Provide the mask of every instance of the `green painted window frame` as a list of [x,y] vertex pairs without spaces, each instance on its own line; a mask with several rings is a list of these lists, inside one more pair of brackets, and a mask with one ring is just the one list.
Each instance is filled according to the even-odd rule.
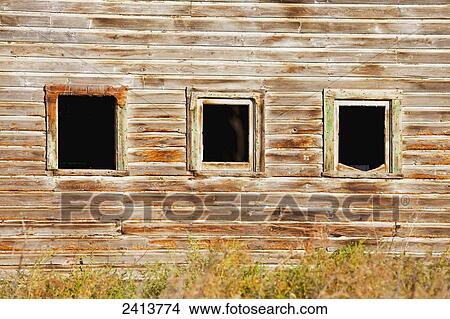
[[[402,178],[402,105],[403,93],[399,90],[364,90],[342,89],[324,89],[323,94],[324,128],[324,170],[322,175],[328,177],[370,178]],[[386,164],[386,171],[368,172],[353,170],[340,169],[341,165],[338,165],[338,125],[337,110],[339,103],[335,103],[340,100],[375,101],[388,101],[390,106],[389,114],[390,132],[390,136],[388,140],[390,153]]]

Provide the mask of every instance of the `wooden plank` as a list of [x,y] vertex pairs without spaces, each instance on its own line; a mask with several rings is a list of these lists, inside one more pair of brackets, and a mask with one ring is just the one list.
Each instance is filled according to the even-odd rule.
[[[301,105],[306,106],[322,106],[322,91],[319,91],[313,92],[302,92],[298,93],[286,92],[281,93],[277,92],[269,92],[266,97],[268,105],[292,105],[297,106]],[[404,105],[407,107],[437,107],[442,110],[441,107],[446,107],[450,105],[450,94],[437,92],[404,92]]]
[[402,154],[404,163],[411,165],[450,165],[450,151],[432,150],[428,150],[424,151],[404,151]]
[[[43,103],[23,102],[0,102],[0,116],[45,116],[45,109]],[[20,97],[21,93],[17,92],[17,97]],[[0,101],[3,99],[0,92]]]
[[296,122],[279,121],[275,119],[266,122],[266,129],[267,139],[270,139],[269,135],[287,135],[291,138],[297,135],[304,134],[322,134],[323,130],[323,124],[321,120],[308,120]]
[[38,146],[45,147],[45,137],[46,139],[45,133],[41,132],[14,132],[9,131],[9,132],[0,131],[0,146]]
[[[147,252],[135,251],[112,253],[92,253],[87,257],[82,253],[54,253],[43,261],[42,256],[35,253],[6,253],[1,255],[0,260],[2,260],[0,267],[2,273],[11,274],[11,268],[20,264],[24,271],[31,271],[36,264],[48,271],[70,272],[75,268],[79,268],[80,259],[82,260],[85,268],[98,268],[107,265],[113,265],[117,267],[125,267],[129,269],[139,278],[139,273],[143,270],[146,265],[158,263],[173,264],[186,264],[187,250],[152,250]],[[305,254],[305,250],[249,250],[248,254],[251,259],[257,261],[260,265],[277,266],[280,260],[287,261],[294,264],[298,262],[300,257]],[[420,257],[426,257],[427,253],[414,251],[410,252],[406,250],[407,256]],[[383,250],[390,255],[397,255],[400,253],[390,250],[388,247]],[[199,254],[207,254],[208,250],[199,250]],[[439,256],[439,254],[434,254],[434,256]],[[330,249],[331,252],[336,249]]]
[[363,63],[304,63],[272,61],[268,62],[236,61],[222,61],[218,62],[213,60],[203,61],[189,60],[185,57],[175,63],[171,60],[160,60],[152,59],[150,64],[147,60],[90,59],[86,60],[66,57],[62,58],[6,57],[0,57],[0,63],[4,64],[3,71],[28,72],[45,72],[53,67],[54,71],[58,73],[90,73],[100,71],[104,74],[139,74],[152,75],[156,74],[203,75],[208,75],[212,74],[226,76],[274,76],[295,77],[308,76],[361,77],[422,78],[428,78],[432,73],[434,77],[447,77],[450,72],[450,65],[444,64],[408,64],[374,63],[370,61]]
[[410,253],[412,252],[422,254],[429,254],[430,252],[445,253],[448,246],[449,239],[445,238],[417,238],[419,237],[397,238],[395,237],[391,239],[387,239],[383,240],[384,244],[381,244],[381,251],[386,252],[392,251]]
[[[222,216],[224,222],[228,221],[227,217],[241,219],[236,216],[228,216],[230,209],[238,204],[244,209],[249,209],[264,212],[263,218],[255,217],[255,221],[263,221],[272,215],[277,220],[297,220],[296,213],[311,214],[312,218],[316,214],[329,214],[330,220],[337,221],[329,210],[348,214],[347,219],[354,213],[358,214],[363,213],[367,216],[381,212],[391,214],[390,219],[394,219],[394,213],[398,209],[400,214],[407,212],[421,214],[429,214],[450,213],[443,208],[450,202],[450,197],[438,197],[434,195],[411,195],[399,197],[392,195],[362,194],[316,193],[290,193],[286,194],[268,193],[231,193],[227,192],[199,193],[170,193],[170,200],[177,204],[172,209],[187,214],[185,221],[191,216],[193,207],[203,209],[205,214]],[[133,194],[137,201],[144,201],[148,199],[147,203],[151,202],[156,208],[163,206],[166,197],[151,193],[149,194]],[[243,221],[247,221],[252,216],[241,216]],[[279,209],[283,209],[283,217],[279,213]],[[170,218],[164,214],[161,218]],[[74,199],[81,194],[74,194]]]
[[266,167],[266,171],[269,176],[281,176],[304,177],[320,177],[322,171],[323,165],[310,165],[312,164],[305,165],[301,164],[297,165],[289,164],[275,164],[267,163]]
[[[319,192],[315,189],[308,191],[277,192],[273,191],[257,192],[233,192],[225,189],[221,191],[210,191],[196,192],[191,190],[181,193],[169,193],[172,200],[180,201],[176,206],[192,208],[192,202],[184,200],[190,196],[197,196],[200,201],[208,204],[225,207],[223,203],[238,202],[247,198],[253,198],[252,201],[264,203],[269,208],[276,208],[286,196],[295,201],[299,208],[322,208],[327,210],[334,205],[330,198],[331,197],[341,204],[349,197],[349,193],[341,192]],[[28,208],[39,208],[53,210],[59,210],[62,198],[81,207],[74,206],[78,209],[89,209],[89,203],[93,196],[110,192],[100,189],[96,190],[82,189],[73,189],[69,192],[38,191],[30,192],[23,190],[17,190],[13,193],[6,191],[0,192],[1,206],[4,210],[11,209],[17,212],[22,209],[25,213]],[[408,196],[400,196],[406,201],[399,207],[403,210],[419,210],[446,211],[446,207],[450,204],[450,197],[446,194],[405,194]],[[397,207],[395,194],[367,193],[353,193],[350,199],[354,200],[351,208],[363,208],[367,210],[373,208],[391,209]],[[166,195],[159,190],[144,191],[127,194],[117,194],[113,191],[109,191],[117,196],[124,195],[127,200],[131,197],[137,202],[141,202],[147,199],[157,208],[164,200]],[[109,203],[105,208],[123,208],[121,203]],[[79,178],[78,185],[83,181],[87,187],[93,179],[85,178]],[[134,179],[147,180],[152,183],[158,178],[143,177]],[[174,180],[177,178],[170,177],[166,179]],[[136,209],[141,206],[136,203]]]
[[[443,0],[425,0],[421,2],[417,0],[397,0],[398,5],[408,5],[427,4],[431,5],[432,4],[436,5],[441,4],[448,4]],[[360,4],[360,0],[327,0],[326,4]],[[368,3],[373,4],[392,4],[392,2],[388,0],[367,0]],[[252,2],[257,3],[278,3],[278,0],[252,0]],[[236,0],[211,0],[208,2],[236,2]],[[303,3],[317,4],[317,0],[302,0],[302,4]],[[283,0],[284,3],[296,3],[299,1],[293,0]],[[191,0],[194,2],[204,2],[201,0]]]
[[[175,201],[170,211],[177,216],[178,222],[191,223],[194,209],[202,214],[196,216],[195,220],[202,221],[227,223],[237,221],[249,221],[258,222],[271,221],[275,222],[282,221],[337,222],[364,221],[369,222],[376,221],[431,222],[446,222],[450,216],[450,212],[446,208],[450,202],[448,195],[410,195],[398,197],[391,195],[363,194],[323,193],[294,193],[282,194],[273,192],[260,194],[250,193],[230,193],[225,191],[221,193],[194,193],[171,194],[170,200]],[[108,222],[129,220],[151,222],[159,220],[173,222],[174,218],[167,213],[167,206],[163,205],[165,198],[160,192],[123,194],[123,198],[129,203],[131,199],[133,203],[131,214],[123,212],[123,202],[118,199],[120,194],[114,193],[115,197],[101,204],[101,214],[93,213],[95,203],[91,202],[94,196],[103,194],[96,190],[84,192],[78,190],[67,193],[16,192],[10,196],[7,192],[1,193],[0,219],[14,222],[27,221],[59,221],[64,220],[65,222],[96,221]],[[61,199],[63,195],[65,206],[61,208]],[[197,198],[193,204],[190,196]],[[230,215],[231,210],[236,212]]]
[[181,263],[185,261],[187,251],[165,250],[134,251],[111,253],[113,252],[98,252],[92,253],[86,256],[85,252],[80,253],[68,252],[55,252],[43,260],[41,252],[35,253],[14,253],[8,252],[0,254],[0,266],[13,266],[30,267],[38,265],[43,268],[48,269],[58,269],[79,266],[81,259],[86,266],[93,265],[101,266],[112,265],[119,267],[143,266],[154,263]]
[[450,165],[445,166],[429,165],[430,166],[424,165],[404,165],[403,170],[404,176],[408,178],[419,179],[450,179]]
[[[0,191],[21,191],[25,190],[28,191],[38,191],[53,190],[55,186],[54,180],[49,179],[44,177],[27,177],[17,176],[19,177],[13,176],[15,177],[0,177]],[[39,154],[41,154],[42,150],[38,150]],[[43,157],[43,153],[41,156]]]
[[333,237],[350,236],[372,236],[376,234],[381,237],[386,236],[392,236],[394,232],[394,225],[390,223],[354,223],[350,224],[342,223],[234,223],[230,224],[196,223],[187,224],[167,223],[150,223],[124,222],[123,227],[123,233],[129,235],[135,235],[156,236],[163,234],[166,236],[187,235],[216,237],[217,236],[229,236],[231,235],[244,237],[247,236],[273,236],[320,237],[321,235]]
[[14,165],[14,161],[45,161],[45,146],[44,145],[40,146],[27,147],[15,146],[0,146],[0,160],[6,161],[12,161],[11,165]]
[[[57,191],[77,191],[81,190],[92,191],[115,191],[146,192],[155,191],[159,192],[163,189],[168,192],[250,192],[271,192],[278,193],[295,192],[318,193],[322,192],[339,193],[406,194],[448,194],[450,185],[444,181],[432,181],[403,179],[393,180],[356,179],[346,179],[312,178],[308,179],[276,178],[266,178],[262,180],[243,177],[212,177],[205,179],[190,179],[186,177],[170,177],[163,179],[159,178],[139,177],[91,177],[61,176],[54,180],[56,184],[53,189]],[[28,189],[36,189],[36,184],[49,182],[48,180],[39,178],[9,179],[4,180],[0,178],[0,187],[10,190],[20,186],[24,187],[28,185]]]
[[131,118],[141,118],[164,119],[186,119],[186,108],[185,104],[129,104],[128,117]]
[[22,238],[0,238],[0,247],[3,252],[48,252],[49,250],[67,253],[71,252],[88,253],[102,251],[114,253],[118,251],[134,251],[137,255],[139,250],[175,250],[179,249],[188,250],[192,248],[192,241],[200,249],[208,249],[216,245],[231,243],[238,243],[247,250],[281,250],[313,248],[339,248],[363,240],[367,249],[375,248],[383,249],[379,246],[388,246],[392,249],[404,250],[408,247],[408,251],[432,249],[443,253],[450,242],[449,238],[384,238],[379,240],[367,239],[363,237],[331,238],[307,238],[291,237],[267,239],[259,237],[244,238],[236,236],[229,236],[219,239],[211,238],[195,237],[191,240],[181,236],[169,238],[144,238],[136,236],[123,236],[119,238],[91,238],[79,240],[83,238],[60,238],[56,240],[44,238],[36,238],[30,241]]
[[133,133],[129,134],[128,139],[128,144],[130,148],[156,147],[186,147],[186,136],[183,134],[159,133],[155,133],[152,132],[148,133]]
[[[194,221],[209,223],[228,223],[237,221],[280,222],[308,222],[312,223],[319,222],[395,222],[446,223],[450,216],[449,212],[438,208],[406,209],[401,207],[398,212],[394,214],[392,208],[384,208],[376,209],[353,207],[349,209],[345,208],[333,210],[333,215],[330,215],[330,208],[306,207],[302,206],[296,209],[290,207],[280,213],[280,208],[272,205],[261,210],[256,210],[252,207],[242,208],[255,213],[252,217],[248,216],[230,216],[230,209],[236,206],[211,206],[199,216]],[[18,222],[26,221],[35,222],[39,221],[46,222],[60,222],[62,213],[69,215],[71,223],[89,222],[99,222],[98,216],[91,214],[88,206],[82,210],[71,207],[61,210],[55,207],[43,208],[25,207],[20,209],[16,208],[7,208],[0,207],[0,216],[3,221]],[[165,209],[157,205],[150,214],[141,207],[134,209],[131,215],[123,215],[123,207],[102,207],[103,217],[100,222],[118,222],[123,221],[146,222],[173,222],[173,217],[169,218]],[[177,222],[188,224],[192,223],[192,207],[175,207],[172,213],[177,215]],[[66,223],[69,219],[64,219]]]
[[[43,88],[23,87],[20,88],[16,87],[10,87],[6,86],[0,86],[0,101],[4,102],[8,101],[15,102],[24,102],[22,101],[31,102],[42,102],[44,99],[44,92]],[[4,105],[6,104],[1,103]]]
[[177,15],[187,15],[190,11],[190,5],[189,1],[159,1],[145,2],[133,1],[111,2],[87,1],[46,1],[34,0],[16,1],[4,0],[0,6],[3,11],[23,11],[32,12],[55,13],[88,13],[117,14],[157,16],[166,15],[170,16]]
[[94,238],[90,237],[86,238],[81,237],[75,238],[66,237],[60,238],[42,238],[36,237],[31,239],[20,237],[9,236],[0,238],[0,249],[4,252],[8,251],[21,252],[25,252],[29,251],[37,253],[38,252],[46,253],[50,250],[55,250],[69,252],[69,251],[76,252],[113,251],[117,251],[153,249],[170,249],[176,247],[172,244],[174,240],[156,240],[146,239],[135,236],[123,236],[116,238],[98,236]]
[[135,133],[166,132],[185,134],[186,132],[186,125],[185,121],[177,120],[179,121],[171,120],[165,120],[167,121],[159,120],[155,120],[155,121],[148,119],[144,120],[128,120],[128,133]]
[[[38,265],[44,269],[55,271],[69,271],[78,268],[81,260],[86,268],[108,266],[112,265],[118,268],[128,268],[132,270],[143,270],[145,266],[157,263],[170,264],[184,264],[188,255],[188,250],[170,250],[129,251],[127,252],[96,252],[92,253],[88,256],[83,252],[79,253],[69,252],[55,252],[51,254],[46,259],[42,260],[42,254],[36,253],[26,253],[22,252],[16,253],[7,252],[0,255],[0,269],[4,269],[12,266],[16,266],[20,265],[22,268],[32,270],[33,266]],[[249,257],[261,264],[275,265],[281,260],[287,260],[295,262],[304,252],[303,250],[267,250],[263,251],[259,250],[248,251]],[[199,254],[207,254],[209,250],[200,250]]]
[[179,148],[171,147],[169,148],[150,148],[128,149],[129,158],[130,162],[186,162],[186,152],[185,148]]
[[134,89],[128,91],[127,100],[129,104],[154,104],[158,105],[165,104],[185,104],[185,93],[184,89],[167,90],[167,89],[158,90],[150,89]]
[[370,63],[420,63],[433,64],[450,63],[449,49],[431,49],[417,48],[411,49],[341,48],[315,48],[295,47],[291,48],[244,47],[235,47],[232,51],[226,45],[208,46],[171,45],[165,46],[159,46],[155,45],[149,46],[141,44],[113,45],[104,44],[100,46],[92,43],[60,43],[56,46],[51,43],[0,42],[0,56],[11,57],[46,57],[58,58],[83,56],[84,59],[147,60],[177,60],[184,59],[189,60],[242,61],[308,62],[337,63],[345,62],[350,63],[364,63],[370,61]]
[[404,102],[405,106],[414,107],[446,107],[450,106],[450,94],[445,92],[440,93],[426,92],[408,92],[404,94]]
[[431,123],[442,122],[450,122],[450,107],[425,107],[421,108],[415,107],[403,108],[403,118],[404,122],[427,122]]
[[307,149],[303,150],[299,149],[298,150],[284,149],[266,149],[266,160],[267,164],[283,164],[281,163],[290,164],[321,164],[322,162],[323,154],[321,149]]
[[93,2],[77,1],[64,2],[46,1],[28,1],[19,2],[13,1],[5,1],[0,8],[5,11],[16,11],[66,13],[90,13],[138,15],[181,15],[204,16],[251,17],[309,17],[362,18],[367,18],[370,11],[370,18],[395,18],[399,19],[412,18],[447,18],[449,14],[448,6],[441,4],[435,5],[431,4],[424,7],[407,5],[397,6],[385,6],[379,5],[381,1],[371,1],[367,4],[349,5],[352,1],[347,1],[347,4],[332,4],[324,5],[304,2],[300,4],[293,1],[289,3],[261,3],[264,1],[254,1],[250,3],[240,3],[236,1],[222,1],[227,3],[216,3],[180,1],[157,1],[144,5],[145,3],[125,1],[118,3],[91,1]]
[[369,179],[362,179],[358,180],[346,179],[341,180],[314,178],[303,180],[299,180],[287,178],[268,178],[262,183],[255,180],[244,178],[209,178],[205,180],[198,179],[190,181],[186,178],[179,178],[169,177],[165,179],[144,177],[87,177],[62,176],[52,179],[36,177],[28,177],[0,178],[0,190],[6,191],[19,190],[35,191],[39,190],[54,189],[58,191],[77,191],[81,190],[92,191],[128,191],[132,192],[139,191],[145,192],[166,190],[167,192],[200,191],[206,191],[219,192],[223,191],[266,192],[270,191],[275,193],[286,192],[302,192],[361,193],[417,194],[448,194],[449,185],[443,182],[433,181],[433,182],[418,180],[399,180],[381,181]]
[[270,107],[266,112],[266,116],[268,120],[275,120],[279,121],[284,120],[294,121],[317,120],[322,120],[323,116],[321,107],[280,107]]
[[118,29],[132,30],[203,31],[222,31],[224,28],[229,31],[254,32],[317,33],[354,34],[375,34],[379,33],[390,34],[420,34],[445,35],[449,34],[450,27],[445,19],[404,19],[400,20],[384,19],[351,19],[319,18],[304,18],[300,20],[295,18],[267,18],[235,17],[231,18],[223,17],[199,17],[179,16],[175,17],[165,16],[155,16],[89,15],[67,14],[60,13],[55,14],[2,12],[0,16],[0,21],[6,26],[74,28],[83,29]]
[[[330,208],[313,208],[301,207],[297,209],[290,208],[285,210],[280,215],[280,208],[274,207],[269,207],[257,212],[259,216],[245,217],[238,216],[231,219],[230,210],[233,206],[212,206],[200,216],[196,216],[195,221],[207,223],[221,223],[225,224],[238,221],[277,222],[308,222],[312,223],[319,222],[375,222],[404,222],[443,223],[447,222],[450,216],[449,212],[437,209],[400,209],[398,213],[393,213],[392,209],[387,208],[374,210],[366,208],[341,209],[334,211],[334,215],[330,215]],[[0,208],[0,215],[4,221],[19,222],[26,221],[61,222],[61,212],[56,208],[24,208],[20,210],[12,208]],[[101,222],[114,222],[127,221],[152,223],[157,222],[173,222],[174,217],[167,216],[167,211],[160,207],[155,207],[149,215],[142,208],[134,210],[132,215],[124,217],[120,207],[109,208],[107,207]],[[64,213],[70,214],[70,222],[74,223],[87,222],[99,222],[99,218],[90,214],[89,209],[77,210],[69,207]],[[192,207],[178,207],[173,209],[172,213],[177,215],[177,223],[188,224],[192,223]],[[245,208],[250,211],[255,212],[253,208]]]
[[45,118],[38,116],[0,116],[0,130],[7,131],[45,131]]
[[401,90],[410,91],[415,91],[420,90],[434,92],[441,92],[447,90],[450,81],[447,77],[442,79],[436,78],[421,79],[417,78],[398,79],[388,78],[339,77],[267,77],[263,78],[259,77],[226,77],[228,78],[209,76],[160,76],[156,81],[154,77],[147,76],[143,76],[146,84],[155,87],[175,88],[179,87],[194,86],[200,89],[236,90],[241,89],[254,90],[264,88],[268,90],[283,91],[290,91],[298,90],[302,91],[313,90],[321,90],[325,87],[331,88],[348,89],[359,89],[363,90],[368,88],[382,90],[387,90],[396,87]]
[[[48,207],[50,206],[57,207],[60,201],[60,194],[55,193],[50,190],[48,191],[40,191],[32,192],[21,190],[16,189],[16,192],[4,191],[0,192],[0,202],[2,207],[17,207],[25,209],[29,206],[44,207]],[[2,185],[6,185],[5,178],[2,182]],[[15,177],[17,183],[21,181],[21,178],[17,179]],[[29,162],[25,162],[25,164],[29,165]],[[9,167],[13,167],[10,163]],[[44,163],[40,163],[41,165]]]
[[[398,5],[408,5],[427,4],[431,5],[432,4],[436,5],[441,4],[448,4],[443,0],[425,0],[421,2],[417,0],[397,0]],[[327,0],[326,4],[360,4],[361,1],[357,0]],[[393,4],[388,0],[367,0],[368,3],[373,4]],[[252,0],[252,2],[257,3],[278,3],[278,0]],[[236,2],[236,0],[210,0],[210,2]],[[302,3],[318,4],[316,0],[302,0]],[[298,3],[298,1],[294,0],[283,0],[284,3]],[[193,2],[204,2],[201,0],[193,0]]]
[[419,137],[405,137],[403,141],[403,146],[406,151],[412,150],[450,150],[450,136],[421,136]]
[[[63,17],[58,22],[56,18],[52,19],[52,26],[83,28],[87,27],[103,29],[120,27],[124,29],[136,30],[161,29],[179,31],[187,29],[194,31],[221,31],[225,28],[230,31],[253,32],[289,32],[318,33],[361,34],[381,33],[392,34],[422,34],[445,35],[450,34],[447,20],[431,19],[425,21],[416,19],[393,21],[389,19],[384,20],[378,19],[361,19],[349,21],[344,19],[310,19],[306,18],[301,20],[284,18],[275,19],[269,18],[262,19],[254,18],[234,18],[230,19],[214,17],[200,17],[154,18],[148,17],[142,18],[136,17],[130,18],[122,17],[95,17],[85,20],[79,17],[73,20]],[[31,19],[27,15],[23,22],[20,16],[14,16],[14,23],[5,25],[50,26],[45,20]]]
[[450,238],[450,226],[448,223],[444,224],[423,224],[417,223],[411,224],[405,223],[401,223],[397,225],[396,236],[401,237],[416,237],[439,238]]
[[0,224],[0,229],[3,236],[47,236],[51,237],[58,236],[72,237],[89,236],[114,236],[119,234],[120,229],[115,223],[49,223],[41,222],[43,223],[31,222],[5,222]]
[[321,4],[312,4],[298,3],[265,3],[248,3],[235,1],[235,3],[207,3],[203,2],[199,3],[194,2],[191,9],[190,14],[197,17],[214,16],[239,17],[262,17],[269,18],[278,17],[282,18],[286,17],[305,18],[325,18],[330,17],[346,19],[357,18],[378,18],[383,19],[390,18],[397,19],[420,18],[426,19],[435,18],[442,18],[446,19],[450,14],[450,10],[447,5],[407,6],[381,6],[378,1],[367,1],[365,3],[357,2],[357,5],[353,4],[342,4],[338,5],[330,4],[327,0],[327,5]]
[[141,163],[137,162],[129,163],[130,176],[177,176],[181,175],[192,176],[191,172],[187,170],[186,163],[168,162],[153,162],[149,164],[148,162]]
[[322,147],[322,136],[318,135],[295,134],[293,135],[281,135],[283,136],[275,135],[270,135],[266,136],[266,147],[269,148],[318,148]]
[[[247,249],[269,250],[280,249],[304,249],[306,245],[319,245],[320,238],[275,238],[271,240],[256,237],[254,238],[242,238],[235,236],[228,236],[219,240],[215,239],[208,239],[200,237],[191,239],[181,236],[166,238],[148,238],[137,236],[125,236],[118,238],[58,238],[58,240],[43,238],[36,238],[29,240],[20,237],[12,238],[0,238],[0,248],[2,252],[47,252],[50,250],[56,250],[60,252],[81,252],[90,253],[95,251],[116,252],[114,251],[145,250],[168,250],[181,249],[188,250],[192,248],[192,242],[195,241],[195,245],[200,248],[205,249],[215,244],[238,243]],[[351,242],[355,241],[355,237],[351,239],[331,239],[327,244],[334,247],[339,247]],[[322,243],[326,240],[322,239]]]
[[0,73],[0,86],[6,85],[20,87],[25,86],[38,87],[42,89],[47,83],[66,83],[66,85],[77,85],[82,86],[87,84],[85,83],[95,83],[100,86],[118,86],[122,85],[134,88],[142,88],[144,84],[144,79],[140,76],[104,75],[97,73],[88,75],[80,74],[74,74],[68,75],[61,73],[21,73],[15,72],[11,73],[5,72]]
[[33,161],[12,161],[9,160],[5,161],[0,161],[0,175],[6,176],[27,175],[42,175],[42,176],[46,175],[45,168],[45,162]]
[[[408,34],[408,36],[400,36],[396,34],[348,34],[344,37],[339,34],[312,34],[292,33],[288,34],[269,32],[262,33],[220,32],[211,32],[211,30],[202,32],[178,31],[155,32],[148,29],[136,31],[128,30],[77,30],[71,29],[70,33],[65,29],[38,27],[26,28],[20,27],[0,27],[0,41],[16,41],[39,42],[72,43],[111,44],[145,44],[152,43],[152,45],[209,45],[239,47],[248,46],[323,48],[324,46],[336,48],[366,48],[389,49],[394,47],[405,48],[421,48],[425,49],[434,48],[450,48],[450,37],[446,35],[426,35]],[[65,52],[70,56],[75,57],[69,52]],[[224,29],[222,25],[220,30]]]
[[292,93],[294,92],[284,92],[280,93],[280,92],[269,91],[266,95],[266,105],[270,107],[273,106],[297,106],[301,105],[304,106],[313,106],[320,107],[322,104],[322,91],[300,92]]
[[436,123],[405,123],[403,127],[403,134],[406,136],[432,135],[450,135],[450,122],[440,122]]

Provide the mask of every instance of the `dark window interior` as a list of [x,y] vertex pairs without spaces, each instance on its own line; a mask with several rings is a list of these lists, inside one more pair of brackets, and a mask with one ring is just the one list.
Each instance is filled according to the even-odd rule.
[[375,169],[385,163],[385,107],[371,106],[339,106],[339,162],[345,165],[364,171]]
[[116,143],[115,134],[115,113],[116,101],[115,97],[107,96],[100,97],[92,96],[84,96],[60,95],[58,98],[58,167],[64,169],[116,169],[115,147]]
[[249,162],[249,105],[211,105],[205,104],[203,107],[203,162]]

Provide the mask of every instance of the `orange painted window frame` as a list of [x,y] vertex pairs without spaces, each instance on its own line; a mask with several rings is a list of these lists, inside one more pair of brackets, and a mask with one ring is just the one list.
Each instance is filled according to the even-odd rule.
[[[58,165],[58,97],[62,95],[106,96],[114,96],[117,102],[116,109],[116,169],[112,172],[125,171],[128,169],[127,156],[127,145],[126,141],[127,131],[127,96],[128,88],[125,86],[116,87],[112,86],[78,85],[67,85],[49,84],[44,87],[45,94],[47,134],[47,141],[46,156],[47,162],[46,166],[47,170],[72,172],[81,174],[83,170],[59,170]],[[92,175],[92,170],[88,170],[89,175]],[[108,174],[107,170],[102,172]],[[101,170],[98,170],[101,175]]]

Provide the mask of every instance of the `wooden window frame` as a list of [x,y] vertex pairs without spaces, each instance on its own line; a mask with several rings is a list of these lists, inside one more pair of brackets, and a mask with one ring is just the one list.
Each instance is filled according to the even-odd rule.
[[[263,114],[264,106],[264,92],[218,92],[198,91],[191,89],[189,93],[188,110],[188,169],[198,175],[250,176],[257,175],[261,175],[264,171],[264,118]],[[249,105],[249,162],[202,162],[203,152],[203,104],[212,105]]]
[[[322,175],[328,177],[370,178],[402,178],[402,132],[401,123],[402,91],[398,90],[347,90],[324,89],[324,95],[324,171]],[[376,169],[368,171],[362,171],[339,163],[339,131],[339,107],[343,105],[348,106],[356,105],[363,106],[381,105],[385,107],[385,164]]]
[[[97,175],[116,176],[128,175],[127,148],[127,93],[128,89],[125,85],[120,87],[91,85],[87,86],[73,85],[60,85],[50,84],[45,86],[46,117],[47,133],[47,141],[46,156],[47,162],[46,169],[56,175],[82,175],[93,176]],[[116,98],[116,121],[115,125],[116,129],[116,170],[90,169],[62,169],[58,168],[58,97],[61,95],[98,96],[112,96]]]

